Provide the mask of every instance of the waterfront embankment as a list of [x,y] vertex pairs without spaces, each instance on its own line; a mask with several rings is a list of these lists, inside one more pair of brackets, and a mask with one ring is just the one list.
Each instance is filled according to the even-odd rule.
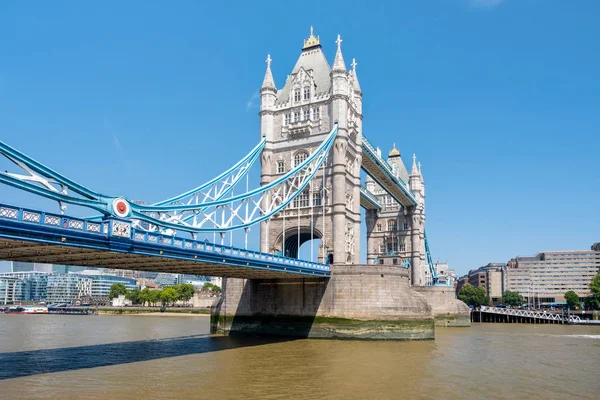
[[191,308],[169,307],[162,309],[158,307],[100,307],[96,308],[91,308],[91,310],[99,315],[142,315],[165,316],[184,316],[201,315],[210,316],[210,309],[202,308]]

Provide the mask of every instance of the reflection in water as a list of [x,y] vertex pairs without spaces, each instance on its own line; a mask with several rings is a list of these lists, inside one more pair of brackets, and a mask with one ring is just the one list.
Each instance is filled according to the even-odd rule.
[[1,398],[39,398],[87,399],[138,398],[142,392],[149,398],[287,399],[400,399],[404,398],[443,399],[484,398],[513,399],[565,398],[596,399],[599,388],[595,373],[600,365],[600,328],[556,325],[482,324],[469,328],[437,329],[435,341],[411,342],[365,342],[312,340],[278,341],[214,338],[207,335],[209,319],[205,317],[170,318],[147,316],[19,316],[0,315],[0,378]]

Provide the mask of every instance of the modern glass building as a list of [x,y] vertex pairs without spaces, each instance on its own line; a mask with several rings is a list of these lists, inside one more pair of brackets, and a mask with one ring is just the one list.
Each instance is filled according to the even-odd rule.
[[78,298],[86,296],[91,296],[92,288],[92,279],[88,277],[71,274],[66,274],[62,275],[49,275],[47,287],[47,304],[69,303]]
[[16,273],[19,272],[24,272],[35,271],[48,273],[52,272],[52,264],[34,263],[26,262],[10,261],[11,267],[11,271]]
[[45,301],[46,299],[48,278],[49,274],[45,272],[33,271],[27,271],[25,272],[21,272],[1,273],[0,277],[10,277],[19,279],[22,283],[22,301]]
[[19,279],[14,277],[6,276],[0,276],[0,304],[13,304],[17,301],[23,301],[23,282]]
[[111,286],[116,283],[123,283],[127,289],[131,290],[137,287],[135,279],[128,278],[105,274],[100,271],[93,271],[88,270],[80,272],[79,276],[84,276],[92,279],[91,288],[91,296],[108,296]]
[[159,273],[154,280],[155,283],[162,287],[165,286],[169,286],[174,285],[178,283],[178,274],[163,273]]

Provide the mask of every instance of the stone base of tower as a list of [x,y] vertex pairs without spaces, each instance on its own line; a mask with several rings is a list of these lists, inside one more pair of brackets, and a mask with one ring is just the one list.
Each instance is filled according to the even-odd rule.
[[408,274],[405,269],[390,266],[356,265],[333,265],[330,279],[265,280],[223,279],[223,296],[211,307],[211,332],[229,335],[251,335],[305,338],[388,340],[414,340],[434,338],[434,318],[431,307],[423,295],[409,287]]
[[453,287],[439,286],[430,286],[428,287],[413,287],[413,289],[423,295],[431,307],[434,315],[436,326],[445,327],[467,327],[471,326],[469,307],[463,302],[455,298],[455,291]]

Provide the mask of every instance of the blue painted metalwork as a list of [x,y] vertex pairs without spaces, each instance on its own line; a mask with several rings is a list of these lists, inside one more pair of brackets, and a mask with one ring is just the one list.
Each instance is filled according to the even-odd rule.
[[132,254],[230,266],[268,271],[273,271],[293,274],[326,277],[330,275],[329,265],[305,261],[205,242],[140,231],[133,228],[130,221],[112,218],[99,222],[6,205],[0,203],[0,238],[50,244],[95,250]]
[[386,186],[385,182],[381,182],[380,178],[376,176],[373,172],[366,169],[363,164],[362,169],[372,178],[399,203],[406,206],[416,205],[417,201],[413,193],[406,182],[395,176],[392,167],[382,158],[371,144],[367,138],[363,135],[362,140],[363,160],[366,155],[384,174],[388,179],[399,188],[410,204],[406,204],[406,200],[399,197],[395,194],[386,190]]
[[[306,188],[326,158],[337,135],[337,123],[325,140],[305,161],[283,176],[269,184],[226,199],[222,196],[234,186],[228,183],[226,190],[219,192],[216,200],[194,204],[172,204],[192,194],[198,194],[201,187],[154,205],[144,205],[134,204],[121,197],[113,197],[102,195],[72,181],[0,141],[0,153],[23,169],[28,175],[0,172],[0,183],[4,183],[59,202],[63,213],[65,208],[64,203],[74,204],[90,208],[115,217],[140,220],[165,229],[182,230],[193,234],[203,232],[223,232],[246,228],[266,220],[283,209]],[[260,143],[246,158],[254,161],[259,155],[265,143]],[[210,185],[242,164],[238,164],[208,183]],[[68,194],[69,189],[82,197],[76,197]],[[248,167],[242,173],[247,173]]]
[[[336,138],[338,129],[336,124],[323,143],[302,163],[286,174],[271,183],[235,196],[204,203],[200,206],[194,205],[145,205],[131,204],[131,212],[130,217],[136,219],[166,228],[177,229],[193,233],[226,232],[249,227],[266,220],[284,209],[300,194],[305,190],[325,160]],[[192,224],[187,223],[190,213],[196,218]],[[158,212],[158,218],[151,215]]]
[[437,287],[438,283],[438,275],[435,269],[432,259],[426,234],[425,230],[424,233],[424,237],[425,249],[427,260],[428,265],[432,278],[432,285]]
[[382,206],[379,201],[378,197],[367,189],[367,188],[361,185],[360,189],[361,203],[362,206],[367,209],[372,209],[381,210]]

